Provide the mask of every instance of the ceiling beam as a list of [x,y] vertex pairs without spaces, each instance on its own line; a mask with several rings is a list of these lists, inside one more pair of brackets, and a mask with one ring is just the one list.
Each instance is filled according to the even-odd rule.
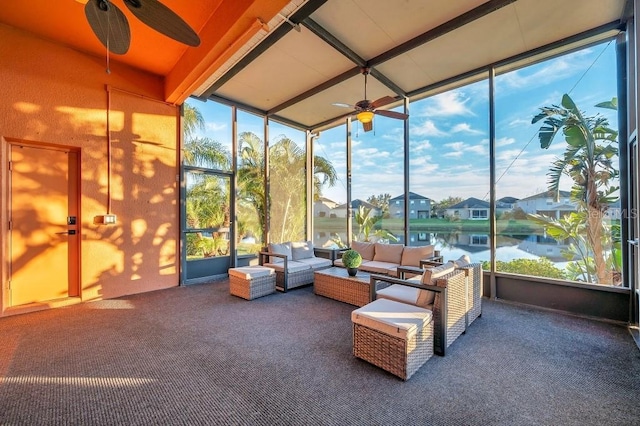
[[[216,91],[248,65],[271,47],[278,41],[293,29],[293,25],[280,25],[261,42],[216,81],[206,90],[202,93],[201,97],[205,98],[213,95]],[[301,8],[288,18],[293,24],[298,24],[314,12],[328,0],[308,0]]]
[[308,97],[321,92],[331,86],[346,80],[354,76],[356,72],[361,72],[362,67],[370,68],[372,76],[377,79],[383,84],[402,96],[406,96],[406,92],[385,76],[376,71],[373,67],[415,48],[427,42],[435,39],[485,16],[518,0],[491,0],[443,24],[417,36],[412,39],[369,60],[365,61],[326,30],[310,18],[302,19],[302,24],[313,32],[324,41],[333,47],[349,59],[356,63],[357,67],[341,74],[284,102],[269,111],[275,113],[303,100]]
[[302,21],[302,24],[311,31],[318,37],[353,62],[360,68],[370,68],[369,70],[370,75],[375,78],[399,96],[405,96],[407,93],[390,79],[377,70],[369,67],[371,66],[365,59],[361,57],[345,44],[323,27],[311,18],[308,18]]
[[355,67],[329,80],[282,103],[267,111],[268,115],[270,115],[287,108],[292,105],[296,104],[307,98],[323,91],[339,83],[355,76],[361,73],[361,68]]
[[517,1],[518,0],[491,0],[483,4],[438,26],[407,41],[369,60],[368,65],[372,67],[385,62],[433,40],[445,35],[448,33],[479,19],[496,11]]

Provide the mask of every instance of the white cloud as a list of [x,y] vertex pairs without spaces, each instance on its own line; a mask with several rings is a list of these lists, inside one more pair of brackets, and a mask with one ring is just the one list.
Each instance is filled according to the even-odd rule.
[[516,141],[514,138],[510,137],[504,137],[496,139],[495,143],[496,147],[502,147],[514,144]]
[[225,130],[227,128],[227,124],[225,123],[210,122],[206,122],[205,124],[205,128],[207,131],[218,132]]
[[432,145],[429,140],[425,140],[423,141],[415,142],[411,144],[411,150],[414,151],[420,151],[432,149]]
[[421,125],[411,126],[410,132],[412,136],[430,136],[434,137],[439,136],[445,136],[447,132],[444,132],[438,129],[435,124],[432,120],[427,120],[420,124]]
[[451,128],[451,132],[453,133],[457,133],[478,134],[482,134],[485,132],[478,130],[470,128],[472,127],[467,123],[458,123]]
[[454,150],[459,151],[463,149],[465,145],[463,142],[450,142],[452,143],[448,143],[444,144],[445,147],[450,148]]
[[431,98],[423,112],[418,114],[421,116],[430,117],[455,116],[471,116],[475,115],[466,105],[469,101],[469,97],[465,98],[464,93],[458,90],[453,90],[435,96]]
[[458,158],[462,156],[464,152],[460,151],[452,151],[444,154],[443,153],[443,157],[450,158]]

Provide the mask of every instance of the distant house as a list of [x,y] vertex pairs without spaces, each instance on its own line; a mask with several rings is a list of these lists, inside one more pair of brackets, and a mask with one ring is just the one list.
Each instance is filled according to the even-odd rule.
[[445,216],[454,217],[461,219],[468,219],[481,220],[488,219],[490,206],[488,202],[475,198],[471,197],[446,209],[445,212]]
[[528,214],[538,214],[553,218],[559,219],[577,210],[577,204],[571,200],[569,191],[559,191],[557,199],[554,191],[546,191],[532,196],[521,199],[516,202],[516,207],[519,207],[524,212]]
[[[429,218],[431,215],[431,206],[432,200],[421,195],[409,191],[409,219],[420,219]],[[402,195],[389,199],[389,213],[392,218],[404,218],[404,193]]]
[[[352,211],[353,211],[352,216],[356,214],[360,206],[362,206],[368,209],[372,209],[370,215],[375,216],[379,216],[383,214],[380,208],[376,207],[369,203],[360,199],[356,199],[351,201]],[[335,207],[331,212],[335,217],[342,218],[347,218],[347,204],[345,203]]]
[[333,209],[338,206],[338,203],[324,197],[320,197],[317,201],[314,202],[313,211],[315,217],[329,217]]
[[512,210],[515,206],[518,200],[520,199],[513,197],[503,197],[497,200],[496,201],[496,206],[498,210]]

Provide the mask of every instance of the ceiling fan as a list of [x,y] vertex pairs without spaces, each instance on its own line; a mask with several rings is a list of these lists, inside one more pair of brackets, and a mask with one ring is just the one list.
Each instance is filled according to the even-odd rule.
[[369,68],[363,68],[361,73],[365,76],[364,99],[353,105],[342,103],[334,103],[335,106],[355,108],[356,118],[362,123],[363,129],[366,132],[373,129],[373,119],[374,115],[379,115],[397,119],[405,120],[408,119],[408,115],[403,113],[393,111],[376,109],[397,100],[390,96],[386,96],[373,101],[367,100],[367,77],[369,73]]
[[[111,0],[89,0],[85,6],[85,14],[91,28],[102,44],[112,53],[121,55],[126,53],[129,49],[131,37],[129,25],[126,16]],[[197,33],[178,15],[157,0],[122,0],[130,12],[145,24],[157,31],[181,43],[194,47],[200,45],[200,39]]]

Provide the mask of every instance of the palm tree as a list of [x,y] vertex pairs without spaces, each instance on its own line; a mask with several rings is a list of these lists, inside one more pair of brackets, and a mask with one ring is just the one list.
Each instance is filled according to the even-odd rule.
[[[269,149],[270,171],[270,224],[276,240],[284,241],[302,238],[305,221],[305,203],[299,200],[304,200],[305,188],[306,153],[292,140],[282,134]],[[256,210],[261,229],[264,229],[264,218],[266,217],[264,187],[264,145],[258,136],[250,132],[244,132],[239,135],[239,158],[238,171],[239,201],[246,205],[251,206]],[[316,197],[321,196],[321,187],[326,184],[333,186],[337,180],[337,174],[331,163],[323,157],[315,156],[313,183]]]
[[183,103],[183,121],[184,137],[187,141],[191,139],[194,135],[197,129],[204,130],[205,126],[205,121],[203,116],[200,111],[196,107],[191,105],[187,103]]
[[[607,267],[603,245],[603,234],[605,213],[611,203],[618,198],[613,195],[619,188],[611,185],[611,180],[618,176],[618,171],[615,167],[612,160],[617,157],[617,131],[610,129],[607,119],[599,115],[585,118],[569,95],[565,94],[562,99],[561,106],[541,107],[541,112],[532,119],[532,124],[544,119],[543,124],[538,133],[541,148],[548,149],[558,132],[562,130],[567,146],[563,156],[554,161],[548,174],[549,190],[559,195],[560,178],[565,174],[573,180],[571,196],[586,213],[586,240],[592,254],[598,283],[612,283],[612,271]],[[617,109],[617,101],[614,97],[612,101],[599,104],[595,106]]]

